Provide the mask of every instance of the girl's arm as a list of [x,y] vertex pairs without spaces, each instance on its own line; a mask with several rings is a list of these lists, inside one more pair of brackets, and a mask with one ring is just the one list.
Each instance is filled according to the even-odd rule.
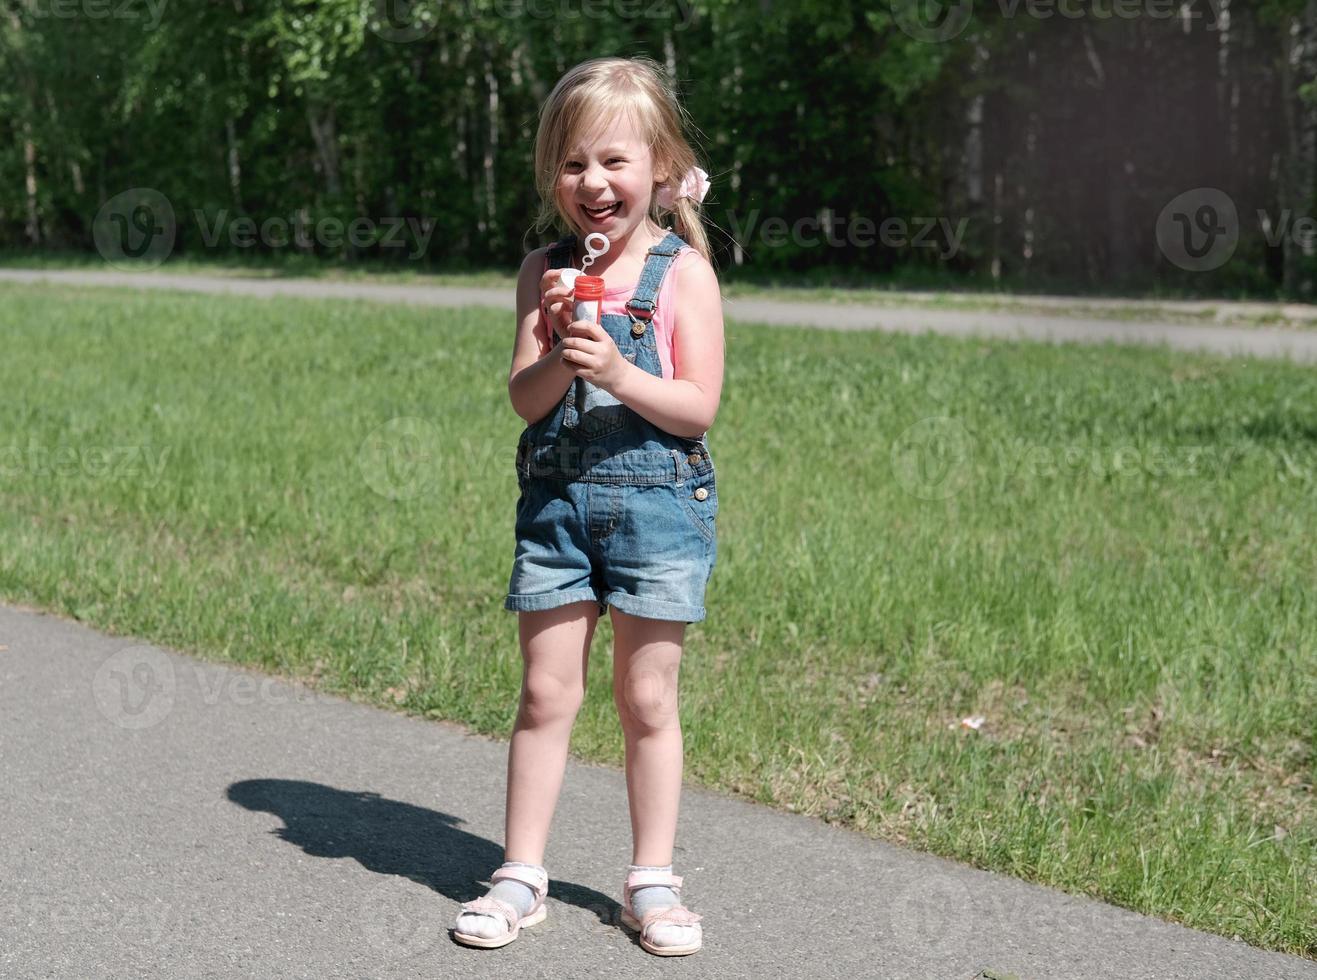
[[517,287],[517,330],[508,382],[509,396],[515,411],[528,425],[538,421],[553,410],[575,377],[572,367],[562,359],[563,345],[554,345],[547,323],[540,313],[545,279],[560,276],[560,270],[543,271],[545,249],[540,247],[527,255],[519,273]]
[[698,254],[679,271],[674,266],[673,294],[676,298],[673,350],[674,378],[670,380],[657,377],[629,362],[621,380],[611,393],[626,405],[656,426],[675,435],[698,438],[711,427],[719,406],[724,374],[724,329],[721,297],[716,274],[708,261]]

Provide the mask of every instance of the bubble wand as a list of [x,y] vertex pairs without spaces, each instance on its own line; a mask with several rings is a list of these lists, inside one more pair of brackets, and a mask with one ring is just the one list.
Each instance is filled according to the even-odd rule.
[[597,323],[601,320],[600,309],[604,288],[604,280],[600,277],[588,275],[586,271],[597,259],[607,253],[612,243],[603,233],[592,233],[584,239],[586,254],[582,261],[582,269],[567,268],[561,271],[560,283],[574,293],[573,320],[584,320]]
[[[592,233],[584,239],[586,254],[582,261],[582,269],[566,268],[561,275],[561,282],[573,291],[573,321],[582,320],[598,324],[601,320],[601,308],[605,285],[603,278],[589,275],[585,272],[597,258],[607,253],[611,245],[610,239],[601,233]],[[575,401],[578,411],[584,411],[588,390],[585,380],[578,376],[575,380]]]
[[[592,233],[584,239],[586,254],[582,261],[582,270],[571,268],[564,269],[561,275],[561,283],[569,289],[573,289],[578,278],[587,275],[587,269],[594,263],[596,259],[606,254],[611,246],[610,240],[603,233]],[[575,317],[579,319],[590,319],[590,317]]]

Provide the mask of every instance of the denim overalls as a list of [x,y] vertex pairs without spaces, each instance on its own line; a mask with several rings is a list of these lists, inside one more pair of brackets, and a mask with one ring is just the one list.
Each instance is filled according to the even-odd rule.
[[[516,461],[520,494],[516,510],[516,550],[505,609],[521,611],[543,610],[582,600],[596,600],[601,616],[609,603],[631,615],[690,623],[705,619],[704,594],[716,560],[715,520],[718,508],[714,469],[705,434],[697,438],[677,436],[660,429],[595,385],[577,376],[551,414],[525,428],[518,442]],[[672,232],[650,250],[626,315],[604,314],[600,323],[627,360],[660,379],[662,371],[651,320],[664,274],[685,241]],[[553,245],[548,254],[550,268],[570,267],[576,239],[571,234]]]

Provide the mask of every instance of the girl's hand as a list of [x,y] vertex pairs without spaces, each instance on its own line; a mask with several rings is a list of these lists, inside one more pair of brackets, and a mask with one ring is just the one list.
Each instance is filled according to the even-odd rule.
[[551,269],[545,271],[541,279],[540,286],[542,297],[541,307],[551,331],[556,331],[559,336],[566,338],[568,325],[571,321],[574,306],[573,290],[562,286],[560,280],[563,269]]
[[570,322],[564,343],[563,360],[578,376],[586,379],[597,387],[610,392],[620,383],[630,364],[622,355],[610,335],[599,324],[589,321],[581,320]]

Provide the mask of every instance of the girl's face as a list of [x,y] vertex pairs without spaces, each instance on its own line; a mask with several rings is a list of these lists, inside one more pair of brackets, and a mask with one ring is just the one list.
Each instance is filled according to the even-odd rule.
[[557,182],[559,205],[581,231],[581,237],[596,232],[604,233],[614,245],[629,240],[632,233],[646,222],[656,179],[650,149],[630,121],[624,115],[618,121],[588,137],[578,146],[569,150]]

